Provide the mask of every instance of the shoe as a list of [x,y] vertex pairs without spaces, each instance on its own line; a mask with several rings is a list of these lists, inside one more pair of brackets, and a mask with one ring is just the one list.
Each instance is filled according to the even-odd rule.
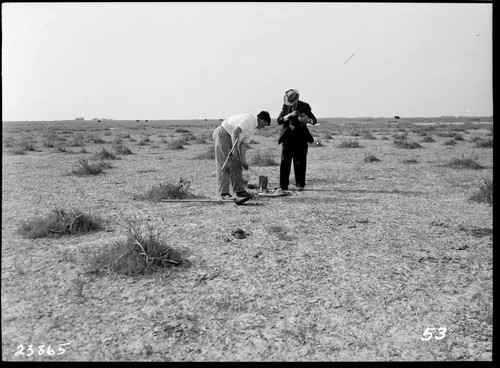
[[299,187],[298,186],[297,191],[303,191],[306,189],[303,187]]
[[251,194],[246,191],[240,191],[242,192],[237,192],[236,195],[238,197],[250,197],[253,195]]
[[231,194],[227,193],[224,193],[220,195],[222,201],[223,200],[230,200],[234,199],[233,195],[232,197]]

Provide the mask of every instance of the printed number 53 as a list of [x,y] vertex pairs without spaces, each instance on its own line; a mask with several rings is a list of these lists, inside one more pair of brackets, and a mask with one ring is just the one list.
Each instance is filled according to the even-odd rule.
[[[424,337],[421,338],[421,340],[425,341],[429,341],[433,336],[432,331],[436,330],[436,328],[426,328],[426,329],[423,334]],[[433,337],[437,340],[440,340],[444,338],[447,329],[445,328],[438,328],[438,334],[435,336]]]

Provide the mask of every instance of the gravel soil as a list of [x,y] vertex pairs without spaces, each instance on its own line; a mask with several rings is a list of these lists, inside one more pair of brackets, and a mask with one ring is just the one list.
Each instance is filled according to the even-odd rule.
[[[492,123],[455,125],[440,123],[433,127],[388,119],[325,119],[310,129],[322,145],[309,147],[306,190],[285,197],[253,199],[243,205],[194,202],[185,203],[157,202],[136,199],[156,184],[178,182],[181,177],[191,181],[190,192],[205,198],[216,198],[215,162],[211,159],[193,159],[211,148],[211,134],[219,121],[136,122],[128,121],[86,122],[26,122],[3,124],[1,301],[2,361],[492,361],[493,297],[492,206],[468,200],[493,173],[493,148],[478,148],[471,138],[492,139]],[[125,221],[133,219],[145,227],[161,230],[164,242],[181,252],[185,261],[178,267],[172,265],[151,274],[133,276],[92,272],[91,258],[126,235]],[[48,215],[55,208],[77,209],[103,217],[105,230],[82,235],[27,239],[16,230],[25,220]],[[102,146],[112,152],[112,142],[120,136],[133,153],[108,162],[113,166],[97,176],[70,175],[81,158],[89,159]],[[277,145],[278,128],[274,125],[258,133],[248,155],[270,153],[279,164],[281,146]],[[206,144],[192,141],[179,150],[169,150],[166,142],[187,133],[175,132],[181,127],[206,140]],[[484,168],[478,170],[445,166],[454,157],[474,157]],[[407,150],[394,145],[392,134],[405,132],[423,147]],[[271,190],[278,186],[279,166],[252,166],[258,174],[268,176]],[[106,143],[85,142],[86,153],[81,153],[82,146],[68,146],[76,136],[99,135]],[[49,131],[68,144],[66,153],[44,144]],[[35,142],[35,150],[15,155],[16,142],[29,138]],[[464,138],[453,145],[443,144],[451,139],[436,133],[455,130]],[[358,139],[360,148],[338,148],[344,140]],[[354,131],[369,130],[375,139],[365,139]],[[432,136],[436,142],[422,143],[423,133]],[[249,183],[258,184],[258,177],[247,172]],[[364,162],[366,155],[375,155],[380,161]],[[148,136],[148,144],[139,143]]]

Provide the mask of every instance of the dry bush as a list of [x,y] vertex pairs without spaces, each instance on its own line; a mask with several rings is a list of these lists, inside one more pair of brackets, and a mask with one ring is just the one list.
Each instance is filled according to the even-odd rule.
[[491,139],[480,139],[475,141],[475,146],[481,148],[493,148],[493,139],[489,138]]
[[338,145],[338,148],[363,148],[361,147],[358,140],[352,140],[346,141],[346,140],[344,141]]
[[29,220],[21,224],[18,230],[24,237],[31,238],[35,238],[66,235],[80,234],[102,230],[103,219],[90,214],[86,214],[79,210],[75,210],[67,211],[57,207],[51,214],[43,218],[37,218]]
[[382,161],[374,156],[375,155],[370,154],[366,154],[365,152],[364,162],[371,163],[371,162]]
[[434,138],[431,136],[426,136],[422,138],[422,142],[435,142]]
[[183,140],[177,139],[175,140],[169,141],[167,145],[167,149],[172,150],[180,150],[185,149],[183,145],[184,144],[185,144]]
[[190,189],[191,181],[186,180],[181,177],[178,184],[165,183],[161,183],[157,186],[152,186],[144,195],[138,195],[134,198],[148,200],[159,202],[164,199],[182,199],[197,198],[197,196],[190,192],[189,187]]
[[202,160],[214,160],[215,158],[215,151],[213,146],[210,146],[206,151],[199,154],[193,157],[193,159]]
[[181,252],[167,245],[161,237],[161,232],[154,231],[152,227],[148,226],[148,231],[142,231],[140,227],[136,223],[129,221],[126,226],[128,233],[126,239],[122,241],[118,241],[104,249],[91,259],[91,265],[97,272],[110,271],[120,274],[129,275],[147,274],[158,270],[163,267],[178,266],[184,263]]
[[469,157],[465,157],[465,155],[461,155],[460,157],[456,158],[454,158],[447,164],[445,166],[458,168],[477,169],[483,169],[484,167],[478,163],[478,157],[473,155],[475,154],[473,152]]
[[107,150],[103,147],[101,147],[101,150],[96,152],[95,153],[93,157],[94,159],[99,160],[115,160],[119,159],[117,156]]
[[480,203],[485,203],[491,206],[492,206],[493,202],[493,179],[490,179],[486,178],[483,183],[480,187],[478,192],[469,198],[469,200],[474,201]]
[[101,161],[97,162],[93,162],[89,163],[88,160],[82,159],[81,158],[78,162],[80,166],[79,166],[75,169],[72,170],[72,174],[79,176],[96,175],[103,173],[105,168],[110,168],[111,166]]
[[251,166],[252,165],[259,166],[274,166],[279,165],[276,161],[272,154],[268,153],[263,154],[259,151],[257,151],[252,157],[250,161]]
[[398,139],[394,140],[394,145],[399,148],[410,149],[415,149],[423,147],[419,144],[419,143],[411,141],[409,141],[405,138],[403,139]]

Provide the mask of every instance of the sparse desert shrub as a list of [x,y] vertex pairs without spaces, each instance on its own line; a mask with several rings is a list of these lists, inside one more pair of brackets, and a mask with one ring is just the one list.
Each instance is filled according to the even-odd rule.
[[418,163],[418,160],[417,160],[413,158],[409,159],[406,159],[402,161],[405,164],[411,164]]
[[16,142],[16,149],[14,152],[18,154],[23,154],[26,152],[35,151],[35,141],[33,137],[29,136],[24,136],[22,137],[21,137],[20,141]]
[[435,142],[434,138],[431,136],[426,136],[422,138],[422,142]]
[[268,153],[262,153],[258,150],[252,157],[250,161],[250,164],[257,166],[274,166],[278,165],[278,164],[272,154]]
[[122,140],[121,140],[114,142],[112,146],[116,153],[120,155],[128,155],[132,154],[132,151],[124,144]]
[[423,147],[419,144],[419,143],[411,141],[409,141],[405,138],[406,139],[398,139],[394,140],[394,145],[399,148],[410,149],[415,149]]
[[94,159],[99,160],[114,160],[119,159],[117,156],[107,150],[103,147],[101,147],[101,150],[94,153]]
[[122,241],[118,241],[99,252],[91,261],[91,266],[98,271],[111,271],[119,274],[130,275],[147,274],[169,266],[178,266],[184,263],[181,252],[167,245],[161,237],[161,232],[155,231],[152,227],[148,226],[148,230],[144,231],[136,224],[129,222],[127,226],[128,232],[126,239]]
[[202,159],[210,160],[214,160],[215,158],[215,151],[213,146],[210,146],[206,151],[199,154],[193,157],[193,159],[197,159],[204,160]]
[[492,148],[493,146],[493,139],[489,138],[491,139],[480,139],[475,141],[475,146],[481,148]]
[[370,163],[373,162],[379,161],[381,160],[375,157],[375,156],[371,154],[366,154],[365,152],[364,162]]
[[97,175],[103,173],[103,172],[106,167],[111,167],[102,162],[103,161],[89,163],[88,160],[82,159],[81,158],[78,162],[80,166],[79,166],[75,169],[73,169],[72,174],[79,176],[93,175]]
[[358,140],[344,140],[343,142],[339,144],[338,148],[361,148],[361,147]]
[[185,149],[183,145],[183,141],[177,139],[175,140],[169,141],[167,145],[167,149],[174,150],[180,150]]
[[67,147],[61,144],[60,144],[55,147],[55,148],[57,152],[63,153],[72,152],[70,151],[69,151]]
[[9,148],[14,146],[16,141],[14,137],[12,136],[4,136],[3,139],[3,144],[5,147],[9,147]]
[[370,140],[374,140],[377,139],[373,136],[372,132],[365,130],[363,130],[362,133],[362,139]]
[[102,230],[103,226],[102,227],[103,220],[99,217],[90,214],[86,214],[79,210],[75,210],[67,211],[60,208],[55,208],[51,214],[43,218],[37,218],[26,221],[19,226],[18,230],[24,237],[33,238],[80,234]]
[[249,144],[260,144],[260,142],[256,141],[252,139],[253,140],[250,140]]
[[458,140],[463,140],[463,138],[460,134],[456,132],[447,131],[443,131],[437,133],[438,136],[443,137],[454,138]]
[[185,142],[193,141],[197,139],[196,135],[190,132],[186,133],[183,133],[181,137],[181,138],[185,140]]
[[449,140],[448,140],[443,143],[443,145],[455,145],[458,143],[453,139]]
[[189,133],[191,132],[187,129],[181,128],[176,128],[175,131],[175,133]]
[[290,241],[294,239],[294,237],[286,233],[286,229],[283,226],[279,225],[272,225],[267,228],[267,229],[270,234],[274,234],[275,235],[281,240],[286,241]]
[[323,138],[326,139],[333,139],[333,136],[330,134],[327,133],[323,135]]
[[472,153],[469,157],[465,157],[465,155],[461,155],[460,157],[456,158],[454,158],[447,164],[445,166],[460,168],[479,169],[483,169],[484,167],[477,162],[478,158]]
[[361,133],[357,131],[354,131],[349,134],[352,136],[358,137],[361,136]]
[[181,177],[178,184],[161,183],[157,186],[152,186],[145,194],[136,196],[136,198],[141,199],[154,201],[159,202],[163,199],[183,199],[196,198],[197,196],[190,192],[189,188],[191,183],[190,181],[186,180]]
[[480,187],[478,192],[469,198],[469,200],[474,201],[480,203],[486,203],[490,205],[494,204],[493,203],[493,179],[490,179],[486,178],[483,183]]
[[67,141],[67,145],[71,147],[83,147],[85,144],[85,139],[83,135],[84,134],[75,134],[72,138],[72,139]]
[[93,134],[88,134],[86,138],[96,144],[101,144],[106,143],[106,141],[97,135]]
[[195,144],[203,144],[207,143],[205,139],[205,137],[201,136],[197,136],[194,141]]
[[408,136],[409,135],[405,132],[406,133],[396,133],[392,135],[392,138],[395,140],[406,140]]

